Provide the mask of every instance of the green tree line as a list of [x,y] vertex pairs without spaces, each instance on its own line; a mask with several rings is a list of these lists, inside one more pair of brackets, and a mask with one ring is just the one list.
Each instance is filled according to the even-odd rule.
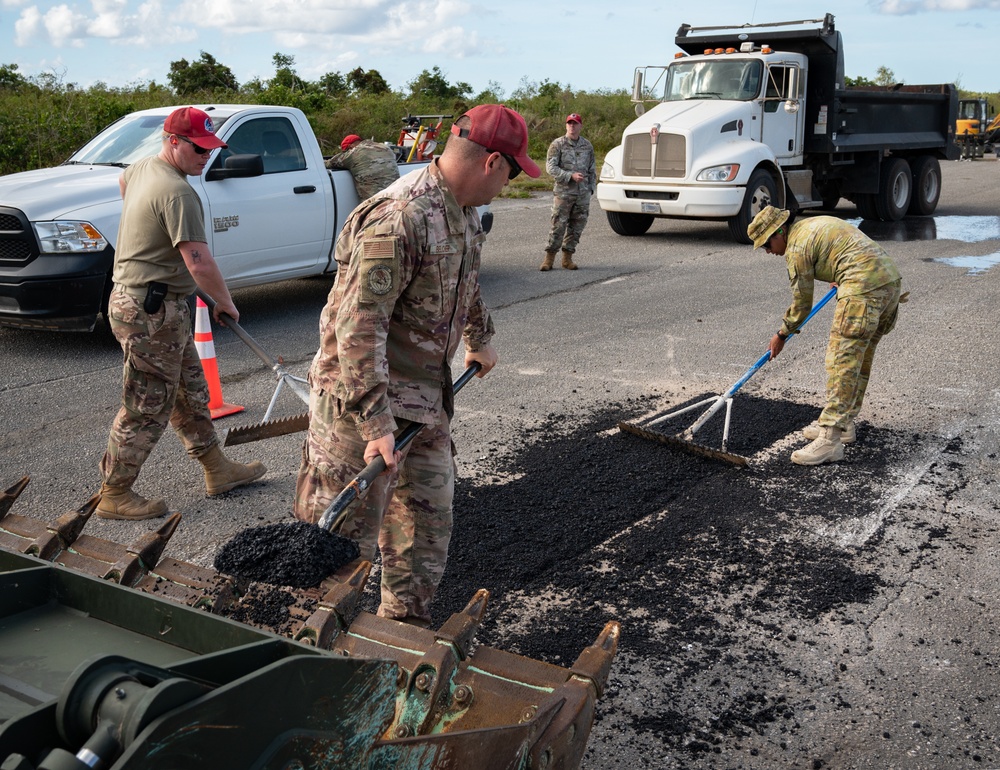
[[[164,84],[154,81],[118,88],[98,83],[84,90],[51,74],[25,75],[16,64],[0,64],[0,175],[58,165],[107,125],[133,111],[155,107],[227,103],[287,105],[299,108],[307,115],[325,155],[335,154],[344,135],[354,133],[380,141],[396,141],[406,115],[459,115],[476,104],[501,101],[522,113],[529,127],[529,154],[542,166],[549,143],[564,132],[564,118],[572,111],[584,117],[583,134],[593,143],[599,162],[620,140],[622,130],[635,118],[628,90],[584,92],[546,79],[539,82],[524,79],[509,95],[495,82],[477,94],[467,82],[453,82],[436,66],[420,72],[402,89],[392,90],[378,71],[359,67],[347,73],[331,72],[311,82],[297,74],[294,57],[276,52],[272,58],[274,77],[239,83],[230,68],[205,51],[195,61],[179,60],[172,62]],[[874,80],[865,77],[847,78],[848,85],[887,85],[895,82],[895,75],[886,67],[879,67]],[[962,92],[962,97],[984,97],[1000,109],[1000,95]],[[531,186],[522,176],[516,186]],[[545,174],[535,185],[546,186]]]
[[585,116],[585,133],[601,156],[620,141],[621,131],[635,116],[627,91],[576,91],[557,82],[524,80],[509,96],[495,82],[476,95],[466,82],[451,82],[437,66],[419,73],[401,90],[392,90],[378,71],[358,68],[346,73],[330,72],[315,81],[306,81],[296,72],[294,57],[279,53],[273,55],[274,77],[239,83],[229,68],[204,51],[196,61],[172,61],[166,83],[151,82],[115,88],[99,83],[84,89],[50,75],[27,76],[14,64],[0,64],[0,175],[58,165],[110,123],[134,111],[153,107],[229,103],[282,105],[300,108],[306,114],[326,156],[338,152],[341,139],[349,133],[395,143],[407,115],[459,115],[479,103],[502,102],[521,112],[529,126],[530,155],[543,166],[548,143],[565,132],[564,116],[575,111]]

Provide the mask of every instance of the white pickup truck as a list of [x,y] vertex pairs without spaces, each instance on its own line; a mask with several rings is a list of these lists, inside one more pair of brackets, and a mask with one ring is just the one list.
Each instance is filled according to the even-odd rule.
[[[111,271],[122,205],[118,181],[123,167],[159,151],[164,120],[175,106],[135,112],[110,125],[60,166],[0,177],[0,325],[73,331],[93,331],[98,314],[105,311],[111,288]],[[218,135],[229,147],[215,151],[202,177],[189,179],[203,200],[209,245],[231,289],[303,277],[335,273],[334,245],[345,219],[359,201],[350,171],[327,171],[320,147],[305,115],[297,109],[272,105],[197,105],[212,116]],[[490,229],[492,214],[481,208],[484,230]],[[427,163],[400,164],[401,175]]]

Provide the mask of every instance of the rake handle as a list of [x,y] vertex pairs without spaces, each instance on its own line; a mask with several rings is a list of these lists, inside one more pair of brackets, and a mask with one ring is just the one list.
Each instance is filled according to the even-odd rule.
[[[237,321],[227,314],[223,312],[222,317],[226,326],[232,330],[269,368],[273,368],[278,365],[276,361],[241,327]],[[210,310],[214,310],[217,304],[213,298],[199,288],[195,293],[208,307]]]
[[[371,460],[366,466],[327,507],[318,522],[318,526],[330,532],[340,526],[346,517],[348,506],[355,500],[364,496],[373,482],[386,468],[385,459],[380,455]],[[394,451],[402,451],[425,425],[422,423],[413,422],[404,429],[396,439]],[[479,363],[474,361],[453,384],[453,393],[457,394],[461,389],[483,366]]]
[[[770,360],[771,356],[769,349],[723,394],[718,397],[713,405],[685,432],[691,436],[700,429],[721,407],[729,399],[765,364]],[[837,287],[832,287],[822,299],[814,305],[807,317],[798,325],[789,339],[802,329],[810,319],[837,294]]]

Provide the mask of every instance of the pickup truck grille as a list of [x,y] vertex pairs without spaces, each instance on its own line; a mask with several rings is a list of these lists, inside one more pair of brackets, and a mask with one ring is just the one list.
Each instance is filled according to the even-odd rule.
[[0,263],[9,265],[26,263],[38,256],[37,245],[26,219],[20,211],[10,208],[0,207]]
[[623,175],[629,177],[655,178],[653,177],[683,178],[686,174],[686,141],[683,135],[660,133],[657,138],[656,171],[651,170],[652,161],[651,142],[648,134],[627,135],[624,146]]

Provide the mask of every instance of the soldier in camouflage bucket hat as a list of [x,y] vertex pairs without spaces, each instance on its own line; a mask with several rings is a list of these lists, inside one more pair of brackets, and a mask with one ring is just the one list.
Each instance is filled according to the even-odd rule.
[[791,462],[802,465],[816,465],[844,459],[844,445],[856,440],[855,419],[861,409],[870,377],[875,350],[882,337],[895,327],[899,302],[906,302],[907,294],[900,295],[901,277],[895,265],[883,249],[854,226],[836,217],[818,215],[797,223],[795,212],[768,206],[756,215],[746,230],[755,247],[785,257],[793,300],[769,346],[772,359],[779,355],[788,336],[794,334],[812,308],[815,280],[837,285],[837,302],[825,360],[827,374],[826,405],[817,420],[803,429],[803,434],[813,442],[791,454]]
[[363,201],[393,183],[400,175],[395,153],[387,146],[368,139],[363,139],[354,133],[345,137],[341,144],[341,152],[328,159],[325,164],[328,169],[345,169],[350,171],[354,179],[359,201]]
[[[528,137],[524,120],[513,110],[496,104],[477,106],[457,120],[442,155],[424,168],[410,173],[356,208],[343,228],[336,247],[337,279],[320,318],[320,347],[310,371],[311,417],[296,488],[294,515],[301,520],[316,523],[330,503],[369,461],[381,455],[388,466],[335,532],[359,542],[362,558],[373,560],[377,544],[383,564],[380,615],[425,627],[431,623],[430,605],[445,568],[451,533],[455,470],[450,425],[453,416],[451,363],[461,341],[465,346],[465,368],[478,361],[481,378],[497,364],[493,322],[479,289],[480,253],[485,236],[475,207],[489,203],[521,170],[537,178],[539,169],[526,154]],[[394,451],[395,435],[414,421],[425,426],[401,454]]]

